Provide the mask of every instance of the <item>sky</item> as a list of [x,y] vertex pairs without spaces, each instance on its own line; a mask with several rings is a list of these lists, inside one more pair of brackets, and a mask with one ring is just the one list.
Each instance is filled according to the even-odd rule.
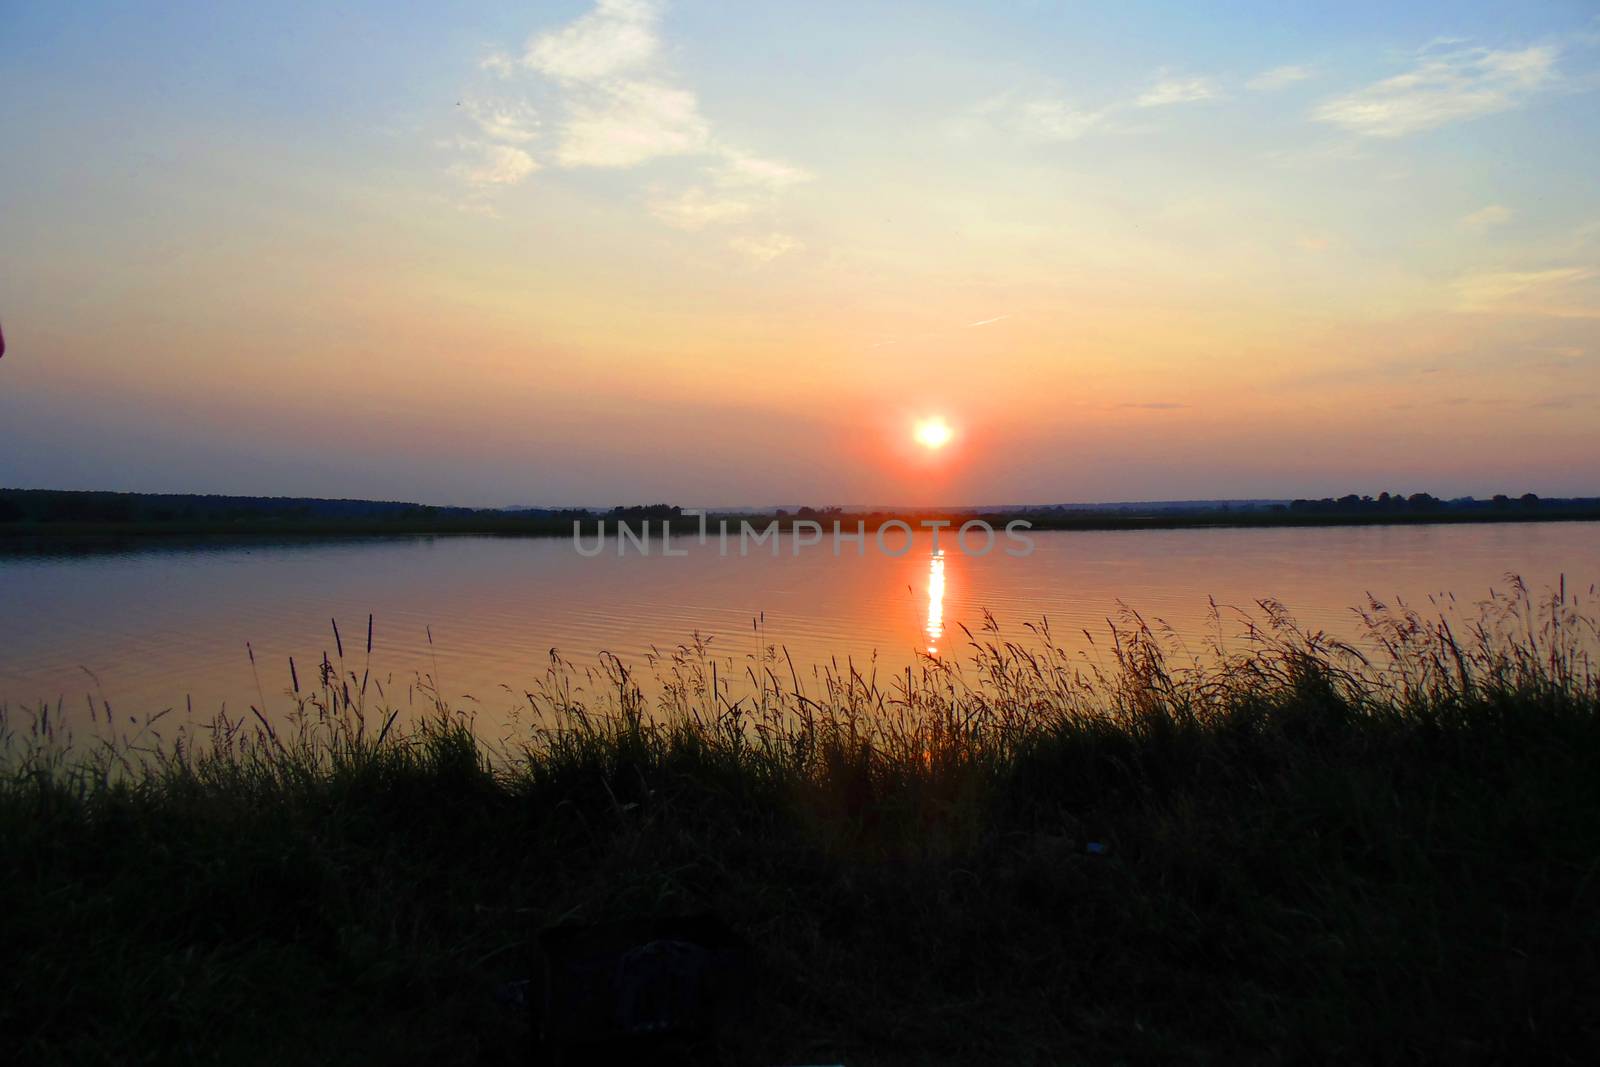
[[[0,3],[0,324],[0,486],[360,497],[481,505],[985,503],[1318,496],[1360,492],[1600,494],[1600,3],[737,3],[637,0],[553,3]],[[953,430],[944,448],[918,446],[912,427],[937,415]]]

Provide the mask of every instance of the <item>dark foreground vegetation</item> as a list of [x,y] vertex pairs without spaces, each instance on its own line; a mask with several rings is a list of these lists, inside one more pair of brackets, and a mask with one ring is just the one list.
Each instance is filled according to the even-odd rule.
[[[450,534],[522,536],[571,536],[575,524],[588,536],[603,523],[614,536],[621,522],[635,532],[668,524],[680,536],[699,531],[701,519],[665,504],[603,508],[533,508],[481,509],[366,500],[0,489],[0,551],[26,551],[34,544],[54,552],[65,542],[153,535],[327,537]],[[1299,526],[1600,520],[1600,498],[1540,498],[1533,494],[1444,500],[1423,492],[1406,495],[1383,492],[1378,497],[1350,495],[1336,499],[1165,502],[960,509],[853,509],[808,506],[710,514],[704,519],[711,532],[724,520],[736,537],[742,521],[758,530],[773,522],[786,529],[811,521],[830,533],[836,521],[849,533],[860,523],[871,531],[894,519],[916,526],[926,520],[944,520],[954,528],[971,519],[984,519],[997,528],[1021,518],[1037,529],[1102,530],[1220,526]]]
[[802,679],[781,656],[750,665],[735,690],[699,644],[658,661],[649,704],[617,662],[586,672],[557,663],[529,695],[528,720],[511,740],[487,745],[448,709],[408,727],[362,700],[361,673],[330,662],[290,723],[252,716],[154,742],[149,731],[113,744],[66,743],[59,708],[9,713],[0,815],[6,860],[0,878],[0,1031],[20,1062],[527,1063],[530,1017],[516,1004],[540,928],[626,917],[716,913],[753,948],[748,1002],[722,1048],[725,1063],[1388,1062],[1594,1062],[1600,1041],[1600,689],[1588,655],[1597,634],[1567,597],[1536,605],[1519,589],[1469,627],[1373,605],[1364,655],[1294,626],[1272,605],[1242,640],[1180,661],[1160,635],[1131,618],[1094,662],[1059,651],[1042,627],[1013,644],[995,626],[973,636],[970,662],[884,683],[839,669]]

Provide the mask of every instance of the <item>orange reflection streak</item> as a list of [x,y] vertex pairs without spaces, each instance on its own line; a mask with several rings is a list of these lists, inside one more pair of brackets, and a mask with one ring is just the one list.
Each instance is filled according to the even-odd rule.
[[943,616],[945,585],[945,562],[943,550],[936,550],[930,560],[928,587],[929,603],[925,631],[928,641],[927,654],[936,655],[938,651],[937,645],[944,631]]

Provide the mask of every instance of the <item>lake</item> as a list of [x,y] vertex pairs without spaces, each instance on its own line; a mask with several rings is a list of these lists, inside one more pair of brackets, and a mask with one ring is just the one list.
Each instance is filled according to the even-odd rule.
[[[569,539],[426,537],[349,541],[164,543],[150,540],[112,551],[0,554],[0,701],[14,708],[59,700],[82,721],[89,696],[129,716],[191,706],[197,716],[264,703],[272,715],[287,710],[291,656],[304,686],[335,645],[330,619],[340,624],[347,665],[365,668],[367,615],[373,615],[371,667],[396,705],[416,699],[410,687],[420,672],[436,677],[441,693],[491,722],[504,716],[547,667],[551,651],[588,663],[605,649],[638,666],[648,654],[705,635],[726,666],[741,672],[762,643],[783,647],[801,668],[833,658],[887,675],[926,655],[965,655],[963,624],[977,630],[987,607],[1010,635],[1025,637],[1024,623],[1046,618],[1061,642],[1091,652],[1084,630],[1103,636],[1121,604],[1166,623],[1197,648],[1207,624],[1208,600],[1249,609],[1261,597],[1278,598],[1306,626],[1353,634],[1353,609],[1370,595],[1429,608],[1428,597],[1454,593],[1459,614],[1515,573],[1537,591],[1553,587],[1564,573],[1568,591],[1585,597],[1600,578],[1600,525],[1589,523],[1506,524],[1032,533],[1032,554],[967,556],[946,542],[941,557],[923,532],[899,558],[847,546],[837,558],[827,542],[794,554],[787,539],[774,558],[764,545],[745,558],[686,540],[682,557],[603,554],[584,559]],[[246,645],[255,653],[259,691]]]

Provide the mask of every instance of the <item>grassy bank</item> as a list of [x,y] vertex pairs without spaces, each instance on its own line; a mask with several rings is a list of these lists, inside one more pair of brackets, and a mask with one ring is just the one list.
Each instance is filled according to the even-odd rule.
[[523,1062],[529,1024],[507,995],[532,971],[533,937],[545,925],[713,910],[750,941],[756,962],[746,1020],[727,1036],[730,1063],[1592,1061],[1600,1031],[1600,684],[1586,654],[1597,634],[1567,598],[1537,604],[1520,591],[1492,602],[1470,631],[1373,605],[1365,655],[1297,628],[1270,604],[1246,639],[1179,661],[1160,635],[1131,618],[1093,668],[1037,634],[1013,644],[995,627],[973,635],[969,663],[876,683],[846,670],[803,688],[779,652],[736,681],[713,675],[703,648],[683,648],[658,663],[660,702],[650,704],[615,661],[585,673],[556,663],[530,696],[529,726],[506,744],[486,745],[449,709],[410,725],[362,702],[359,674],[330,663],[286,726],[250,716],[152,745],[68,746],[44,709],[7,713],[0,823],[7,859],[0,877],[4,973],[0,1033],[31,1062]]

